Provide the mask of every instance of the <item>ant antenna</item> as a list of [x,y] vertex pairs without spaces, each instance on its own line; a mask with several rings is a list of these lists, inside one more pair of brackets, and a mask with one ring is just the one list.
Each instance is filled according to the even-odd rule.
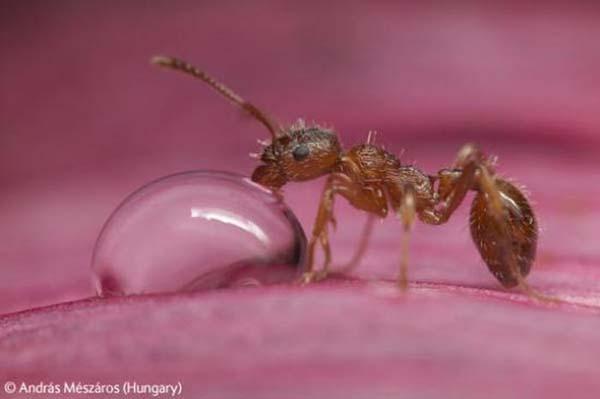
[[182,60],[172,57],[156,56],[151,59],[151,63],[163,67],[180,71],[193,76],[201,80],[209,85],[213,89],[220,94],[242,108],[259,121],[269,130],[273,137],[273,139],[277,138],[280,128],[275,125],[268,116],[255,106],[245,100],[226,86],[192,65]]

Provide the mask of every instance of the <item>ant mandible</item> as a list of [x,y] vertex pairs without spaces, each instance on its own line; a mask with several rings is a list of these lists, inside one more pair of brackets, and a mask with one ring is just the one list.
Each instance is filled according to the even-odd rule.
[[[542,298],[525,281],[535,257],[538,231],[536,219],[525,195],[513,184],[495,173],[493,159],[487,157],[474,144],[466,144],[460,149],[452,166],[441,170],[435,175],[427,175],[416,167],[402,164],[397,156],[374,144],[370,133],[366,143],[344,151],[339,142],[335,131],[318,125],[306,125],[302,120],[286,128],[280,127],[265,113],[207,74],[188,63],[177,58],[158,56],[152,59],[153,64],[180,71],[200,79],[226,98],[246,111],[265,126],[271,134],[271,142],[261,142],[264,148],[259,158],[262,164],[253,171],[252,180],[277,192],[288,182],[309,180],[328,174],[320,202],[316,219],[308,246],[307,268],[301,279],[307,283],[325,278],[330,271],[331,257],[328,229],[328,223],[334,224],[333,207],[335,195],[341,195],[353,206],[370,214],[359,249],[349,267],[355,266],[364,251],[375,217],[385,218],[391,208],[401,219],[404,230],[398,284],[404,291],[407,287],[408,247],[411,229],[417,217],[424,223],[439,225],[446,222],[464,199],[468,191],[475,191],[470,213],[470,229],[473,240],[490,271],[505,288],[518,286],[531,297]],[[316,271],[314,258],[317,242],[324,250],[324,264],[321,270]]]

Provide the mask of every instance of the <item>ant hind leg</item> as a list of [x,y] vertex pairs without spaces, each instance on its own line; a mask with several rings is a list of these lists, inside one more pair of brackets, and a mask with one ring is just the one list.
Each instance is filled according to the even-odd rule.
[[534,214],[526,198],[516,186],[495,175],[492,162],[474,145],[468,144],[461,148],[451,169],[446,169],[439,172],[438,177],[440,184],[438,188],[439,200],[445,205],[440,209],[423,215],[422,219],[428,223],[439,224],[446,222],[463,200],[468,190],[478,191],[471,208],[471,235],[482,257],[490,270],[503,286],[509,288],[515,286],[531,298],[547,302],[557,300],[541,294],[532,288],[525,280],[535,256],[537,236],[537,226]]
[[[534,215],[524,195],[512,184],[502,179],[492,176],[486,168],[481,168],[478,181],[481,192],[475,199],[471,211],[471,232],[478,249],[492,272],[500,281],[506,287],[516,286],[529,297],[542,302],[561,302],[558,299],[542,294],[530,286],[525,279],[533,262],[537,238],[537,226]],[[489,240],[492,244],[485,244]]]

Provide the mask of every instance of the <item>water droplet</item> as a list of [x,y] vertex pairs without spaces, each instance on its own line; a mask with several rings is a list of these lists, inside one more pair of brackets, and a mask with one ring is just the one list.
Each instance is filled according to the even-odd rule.
[[239,286],[251,286],[290,282],[298,278],[304,265],[306,237],[299,223],[291,211],[273,193],[243,176],[216,171],[192,171],[164,177],[148,184],[131,194],[110,216],[97,239],[92,262],[96,290],[101,295],[114,295],[199,290]]

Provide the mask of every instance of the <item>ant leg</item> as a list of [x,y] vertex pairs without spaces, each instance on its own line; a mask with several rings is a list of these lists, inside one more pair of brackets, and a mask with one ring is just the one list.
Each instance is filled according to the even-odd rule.
[[517,286],[530,297],[540,300],[554,300],[539,293],[528,285],[525,278],[535,255],[535,245],[537,230],[533,213],[525,197],[515,186],[504,180],[495,176],[491,164],[478,148],[472,145],[466,145],[460,150],[452,169],[446,169],[439,172],[438,198],[443,207],[422,211],[419,215],[423,221],[433,224],[441,224],[446,222],[462,201],[469,190],[474,190],[478,192],[471,209],[471,232],[476,245],[489,268],[497,279],[506,287]]
[[408,286],[408,271],[409,251],[409,247],[412,227],[416,218],[416,202],[415,193],[413,187],[407,184],[404,189],[399,209],[398,210],[398,216],[400,217],[403,224],[404,231],[402,239],[402,252],[399,273],[397,283],[402,291],[406,291]]
[[[306,283],[316,280],[323,279],[328,274],[331,262],[331,252],[329,244],[328,228],[328,223],[336,224],[333,215],[333,208],[334,198],[336,194],[340,195],[350,202],[349,203],[358,209],[374,214],[375,216],[384,217],[387,213],[387,203],[383,190],[370,188],[366,188],[361,184],[352,180],[351,176],[341,173],[334,173],[329,176],[324,189],[311,238],[308,245],[308,254],[307,269],[301,280]],[[317,243],[320,243],[323,249],[325,257],[323,269],[318,272],[315,271],[314,258]],[[364,252],[368,238],[364,237],[360,246],[365,248],[359,248],[359,255]],[[373,222],[368,222],[367,227],[373,224]],[[355,255],[352,259],[361,257]]]
[[[344,188],[342,186],[352,184],[351,180],[348,176],[337,173],[331,175],[325,184],[312,234],[308,244],[308,249],[307,269],[302,277],[302,283],[308,283],[320,280],[326,277],[329,271],[329,267],[331,260],[331,253],[328,235],[327,223],[335,223],[333,216],[334,195]],[[316,248],[318,241],[323,249],[325,257],[323,269],[317,272],[315,269],[315,261],[314,257]]]
[[[559,299],[547,296],[539,292],[530,286],[525,279],[535,255],[535,246],[537,239],[537,227],[533,213],[525,198],[516,187],[501,179],[494,178],[486,168],[482,168],[478,179],[479,187],[485,194],[486,201],[483,211],[478,207],[477,201],[482,199],[476,197],[471,213],[471,221],[476,224],[471,230],[474,238],[477,237],[481,241],[486,241],[486,229],[496,229],[496,233],[491,238],[496,241],[497,251],[494,246],[476,242],[484,259],[494,274],[504,286],[509,287],[516,286],[528,296],[541,302],[560,302]],[[507,196],[515,208],[510,210],[503,206],[502,196]],[[491,223],[486,217],[489,215],[492,219]],[[515,212],[519,217],[514,217]]]
[[360,240],[357,248],[350,260],[338,270],[343,273],[348,273],[354,270],[358,265],[366,252],[373,229],[376,218],[374,214],[369,214],[366,221],[362,231]]

